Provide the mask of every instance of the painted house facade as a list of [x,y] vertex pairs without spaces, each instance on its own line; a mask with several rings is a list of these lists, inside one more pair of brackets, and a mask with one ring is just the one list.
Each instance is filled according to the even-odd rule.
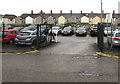
[[15,18],[15,24],[22,24],[22,18],[19,16]]
[[3,22],[3,15],[0,14],[0,24],[4,23]]
[[[58,13],[51,13],[53,12],[47,13],[40,13],[42,12],[34,14],[32,11],[30,14],[22,14],[21,16],[22,20],[22,24],[42,24],[46,22],[49,24],[62,24],[69,23],[84,24],[88,24],[92,25],[96,24],[95,25],[99,23],[101,20],[101,13],[92,13],[94,12],[88,13],[81,13],[83,12],[79,13],[70,13],[72,12],[68,13],[60,13],[62,12]],[[103,23],[107,22],[106,17],[106,13],[103,13],[102,23],[103,21]],[[117,18],[114,18],[115,21]]]
[[17,16],[9,14],[7,14],[3,16],[3,22],[6,24],[15,24],[15,20]]

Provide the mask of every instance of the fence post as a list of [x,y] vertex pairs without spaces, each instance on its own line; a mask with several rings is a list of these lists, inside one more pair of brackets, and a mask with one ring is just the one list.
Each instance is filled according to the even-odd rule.
[[37,24],[37,35],[36,40],[36,44],[35,47],[36,45],[36,50],[40,49],[39,48],[39,24]]
[[104,47],[104,43],[103,39],[104,37],[104,33],[103,24],[99,23],[98,24],[98,34],[97,43],[98,47],[100,50],[100,52],[103,52]]

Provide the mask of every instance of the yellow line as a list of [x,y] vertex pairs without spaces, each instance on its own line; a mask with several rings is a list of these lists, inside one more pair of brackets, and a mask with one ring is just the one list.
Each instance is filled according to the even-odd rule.
[[25,54],[32,53],[39,52],[39,50],[33,50],[35,51],[30,51],[17,53],[0,53],[1,54],[9,55],[12,54]]
[[120,58],[120,56],[109,55],[101,52],[96,52],[96,54],[108,57],[115,58]]

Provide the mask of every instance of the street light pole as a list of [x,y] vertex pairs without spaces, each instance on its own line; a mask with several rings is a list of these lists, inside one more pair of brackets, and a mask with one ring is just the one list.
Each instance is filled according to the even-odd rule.
[[103,14],[102,5],[102,0],[101,0],[101,25],[102,23],[102,19],[103,15],[102,14]]

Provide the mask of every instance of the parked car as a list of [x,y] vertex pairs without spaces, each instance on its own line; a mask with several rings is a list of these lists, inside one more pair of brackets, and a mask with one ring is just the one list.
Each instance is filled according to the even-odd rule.
[[58,35],[62,34],[61,33],[62,28],[61,30],[61,28],[56,26],[57,27],[52,27],[52,32],[51,31],[50,29],[49,32],[50,33],[53,33],[55,36],[57,32]]
[[109,34],[111,34],[111,27],[105,27],[104,30],[104,36],[107,36],[107,32]]
[[14,44],[15,42],[15,38],[18,34],[18,30],[4,30],[4,40],[2,40],[3,35],[2,37],[3,33],[3,31],[0,31],[0,41],[4,43]]
[[90,30],[90,35],[92,36],[96,36],[98,32],[98,28],[96,27],[92,27]]
[[[20,34],[16,36],[15,40],[15,44],[21,44],[30,45],[34,45],[36,43],[37,31],[22,31],[19,33]],[[42,39],[38,38],[38,42],[41,43],[45,41],[46,39],[46,37],[44,33],[43,35],[42,33],[41,38]]]
[[73,35],[74,33],[74,31],[72,27],[66,27],[61,31],[61,35]]
[[84,27],[81,27],[77,28],[76,32],[76,36],[84,35],[85,37],[87,34],[87,32],[85,28]]
[[120,46],[120,31],[113,31],[112,34],[112,40],[111,38],[111,34],[108,34],[107,39],[108,39],[108,43],[113,45],[114,46]]

